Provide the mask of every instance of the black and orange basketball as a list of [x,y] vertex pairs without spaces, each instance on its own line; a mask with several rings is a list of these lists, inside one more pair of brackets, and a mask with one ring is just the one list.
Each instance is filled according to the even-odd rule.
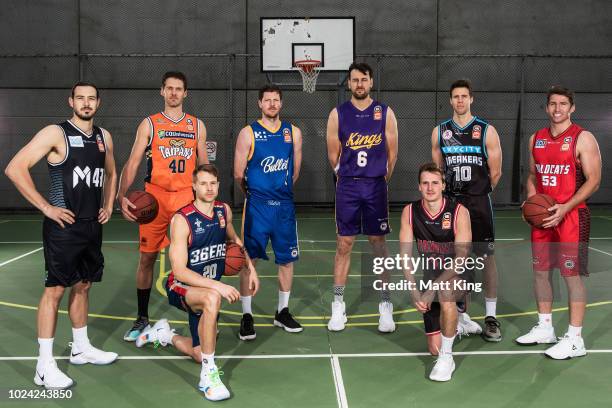
[[226,253],[224,275],[227,276],[233,276],[238,274],[243,268],[246,264],[246,258],[244,248],[237,244],[233,242],[228,242],[226,248]]
[[158,213],[159,207],[156,198],[151,194],[144,191],[130,191],[127,196],[128,200],[136,206],[136,208],[130,208],[131,213],[135,215],[137,218],[136,222],[140,224],[145,224],[149,223],[155,219]]
[[556,200],[545,194],[535,194],[526,200],[522,208],[523,217],[530,225],[537,228],[542,228],[543,220],[552,214],[547,209],[556,204]]

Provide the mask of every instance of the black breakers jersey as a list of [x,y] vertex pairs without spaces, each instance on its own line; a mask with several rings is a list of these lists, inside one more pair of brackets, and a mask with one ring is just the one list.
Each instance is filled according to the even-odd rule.
[[49,200],[52,205],[71,210],[75,215],[75,219],[86,219],[97,218],[102,204],[102,192],[104,184],[106,146],[102,129],[94,125],[92,134],[89,136],[82,131],[68,120],[57,125],[63,130],[66,146],[66,154],[62,162],[55,164],[48,163],[50,178]]
[[472,120],[465,127],[460,127],[451,119],[439,124],[438,139],[445,165],[446,192],[451,195],[485,195],[491,192],[486,146],[486,134],[488,123],[474,116]]
[[447,198],[443,198],[443,203],[438,214],[430,214],[426,209],[423,200],[416,201],[411,203],[410,222],[412,226],[414,239],[417,244],[417,249],[420,254],[428,256],[435,255],[446,256],[452,256],[455,251],[455,228],[460,204]]

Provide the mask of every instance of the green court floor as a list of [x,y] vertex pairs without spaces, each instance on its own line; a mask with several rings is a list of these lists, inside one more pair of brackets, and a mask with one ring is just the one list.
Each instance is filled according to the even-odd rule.
[[[532,327],[536,319],[532,295],[529,231],[517,211],[496,211],[497,260],[499,272],[498,312],[504,336],[502,343],[487,343],[477,336],[457,339],[454,349],[457,368],[451,382],[439,384],[427,380],[435,359],[427,354],[420,313],[415,311],[404,292],[393,293],[397,331],[385,335],[377,333],[377,299],[362,297],[361,252],[368,250],[365,242],[357,243],[345,296],[349,318],[347,327],[342,333],[328,333],[326,325],[330,307],[335,237],[333,211],[298,213],[301,259],[296,265],[290,307],[306,329],[300,334],[289,334],[271,325],[277,298],[276,268],[272,262],[260,262],[257,268],[263,285],[253,304],[258,338],[249,344],[237,340],[241,306],[223,304],[216,356],[232,398],[217,405],[228,407],[368,407],[380,405],[396,407],[587,407],[612,405],[612,275],[612,211],[593,210],[590,250],[589,307],[583,332],[589,355],[569,361],[552,361],[542,355],[545,346],[519,347],[512,340]],[[136,226],[115,215],[104,231],[105,272],[103,281],[91,290],[89,332],[93,345],[119,353],[122,358],[110,366],[71,366],[67,360],[71,338],[66,299],[62,302],[54,350],[59,366],[76,381],[70,400],[36,401],[37,406],[98,407],[156,407],[212,405],[196,390],[200,366],[180,356],[174,348],[137,347],[121,340],[135,314],[135,268],[138,260]],[[0,216],[0,350],[0,406],[32,406],[30,401],[8,400],[8,389],[36,389],[32,381],[36,360],[36,307],[43,287],[44,269],[41,238],[41,217],[37,215]],[[166,256],[161,256],[156,269],[155,288],[151,297],[150,314],[153,319],[168,317],[179,332],[188,333],[185,315],[168,305],[160,286],[170,267]],[[565,290],[558,276],[554,277],[558,311],[553,314],[557,335],[563,335],[567,325]],[[474,294],[469,312],[475,321],[483,321],[483,295]],[[400,216],[392,213],[390,247],[397,244]],[[225,281],[237,286],[239,280],[233,276]],[[238,228],[241,218],[236,214],[234,222]]]

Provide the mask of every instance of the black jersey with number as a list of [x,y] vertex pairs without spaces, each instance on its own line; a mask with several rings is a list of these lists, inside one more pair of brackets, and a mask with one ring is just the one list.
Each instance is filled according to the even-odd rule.
[[56,164],[48,163],[50,178],[49,200],[52,205],[71,210],[75,215],[76,219],[89,219],[97,217],[102,204],[102,192],[104,184],[104,172],[106,149],[104,134],[101,128],[94,126],[92,134],[87,135],[69,120],[58,124],[64,134],[66,149],[66,154],[63,160]]
[[486,146],[486,134],[488,123],[478,117],[474,117],[465,127],[460,127],[451,119],[441,123],[438,128],[438,139],[445,165],[446,192],[451,195],[486,195],[492,190],[490,182]]
[[443,198],[443,203],[438,213],[434,214],[430,214],[426,208],[423,200],[416,201],[411,203],[410,220],[412,227],[414,239],[417,244],[417,249],[420,254],[431,255],[431,254],[442,255],[450,255],[454,254],[454,246],[456,225],[458,214],[459,204],[454,201],[447,198]]

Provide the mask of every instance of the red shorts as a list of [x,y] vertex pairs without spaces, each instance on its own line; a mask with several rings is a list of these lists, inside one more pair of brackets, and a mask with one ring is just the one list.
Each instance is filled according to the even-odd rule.
[[167,191],[162,188],[146,182],[145,191],[153,195],[157,199],[159,207],[158,215],[152,222],[145,224],[139,226],[140,243],[139,248],[141,252],[149,252],[147,253],[157,252],[169,245],[169,240],[167,236],[167,230],[174,214],[181,208],[190,203],[194,200],[193,191],[191,188],[175,192]]
[[533,271],[548,271],[554,268],[559,268],[562,276],[588,275],[587,267],[588,263],[588,246],[590,230],[590,210],[586,207],[576,207],[566,214],[561,223],[555,227],[544,229],[533,228],[531,233],[533,266]]

